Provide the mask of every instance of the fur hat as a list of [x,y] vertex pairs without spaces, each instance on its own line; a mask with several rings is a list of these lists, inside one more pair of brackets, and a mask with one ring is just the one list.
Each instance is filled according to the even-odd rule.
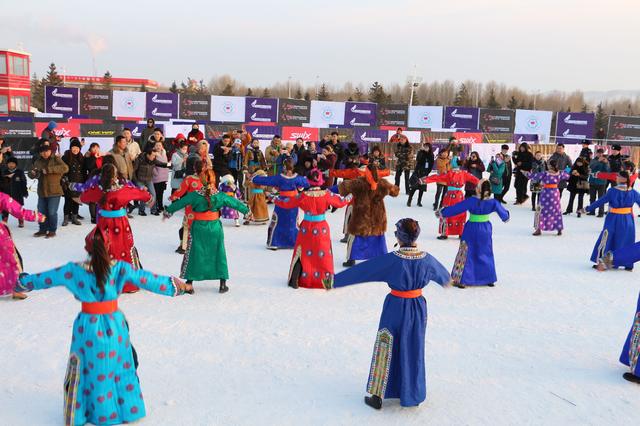
[[396,228],[395,235],[399,242],[404,246],[410,246],[414,244],[418,237],[420,233],[420,227],[418,222],[413,219],[409,218],[404,218],[395,223]]
[[320,187],[324,183],[324,179],[322,174],[316,167],[309,172],[307,179],[311,187]]
[[251,178],[258,176],[267,176],[267,174],[264,170],[260,169],[258,169],[258,171],[257,169],[251,177],[253,177]]
[[70,147],[76,147],[81,148],[82,145],[81,144],[80,140],[76,137],[72,137],[70,140]]
[[236,183],[235,182],[234,177],[230,174],[226,174],[220,178],[220,182],[232,185]]

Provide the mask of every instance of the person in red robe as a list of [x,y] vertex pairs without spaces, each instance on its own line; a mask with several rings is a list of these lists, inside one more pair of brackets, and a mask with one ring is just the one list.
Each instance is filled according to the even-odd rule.
[[323,183],[322,174],[317,170],[312,170],[307,178],[310,185],[309,189],[294,197],[274,200],[275,204],[283,208],[289,209],[298,207],[304,211],[304,218],[299,227],[289,272],[288,285],[294,288],[302,287],[322,289],[333,283],[334,272],[333,255],[329,226],[325,219],[325,213],[329,207],[342,208],[351,202],[351,196],[342,197],[327,190],[320,189]]
[[[203,170],[204,164],[201,160],[191,157],[187,161],[186,171],[190,174],[184,178],[179,188],[170,195],[169,200],[172,202],[183,197],[188,193],[200,190],[203,186],[200,176]],[[182,226],[179,231],[180,246],[174,251],[179,254],[185,254],[186,252],[189,230],[194,219],[194,215],[191,206],[185,206],[185,214]]]
[[[467,183],[474,185],[478,185],[479,179],[467,172],[460,170],[459,166],[456,162],[452,161],[452,169],[445,174],[433,175],[422,179],[425,184],[436,182],[447,184],[447,192],[444,197],[442,208],[452,206],[464,200],[464,190]],[[461,214],[447,218],[440,217],[439,222],[439,231],[440,235],[437,238],[444,241],[449,236],[461,236],[463,232],[467,217],[466,211]]]
[[[119,183],[116,167],[111,164],[105,164],[102,169],[100,177],[100,185],[92,187],[83,192],[79,200],[86,204],[95,202],[99,210],[96,227],[87,235],[85,240],[86,250],[90,252],[94,233],[98,230],[107,238],[109,253],[112,260],[120,260],[129,263],[136,269],[141,269],[138,253],[134,245],[133,235],[127,216],[127,205],[134,200],[148,203],[152,202],[152,196],[147,190],[131,186],[124,186]],[[131,284],[124,285],[123,292],[132,293],[139,291],[137,287]]]

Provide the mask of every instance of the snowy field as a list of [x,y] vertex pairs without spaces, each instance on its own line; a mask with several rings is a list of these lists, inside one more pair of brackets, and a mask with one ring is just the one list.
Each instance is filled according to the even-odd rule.
[[[403,409],[392,399],[378,412],[362,403],[381,306],[389,288],[378,282],[329,291],[287,288],[286,282],[291,252],[265,250],[266,226],[234,227],[226,223],[225,232],[231,277],[229,294],[218,295],[216,283],[196,283],[196,295],[171,299],[144,292],[121,297],[120,306],[130,321],[132,339],[140,358],[139,374],[148,414],[142,425],[298,425],[302,424],[407,425],[638,425],[640,417],[640,387],[622,380],[626,368],[617,361],[632,320],[638,295],[640,270],[596,273],[588,260],[603,218],[565,216],[565,235],[532,237],[533,213],[529,207],[512,206],[513,188],[508,197],[512,220],[505,224],[492,217],[498,278],[495,288],[444,289],[433,283],[425,291],[430,311],[426,347],[428,400],[417,408]],[[80,306],[63,287],[43,292],[33,292],[25,302],[0,301],[0,321],[4,328],[0,353],[3,369],[0,385],[0,425],[59,425],[62,420],[62,387],[73,322]],[[30,223],[23,229],[11,226],[27,271],[36,272],[84,257],[83,239],[90,225],[59,227],[57,239],[48,240],[32,238],[37,225]],[[157,216],[137,217],[131,221],[143,266],[160,274],[178,274],[182,257],[174,253],[181,214],[164,223]],[[387,200],[389,220],[388,245],[393,248],[393,225],[400,217],[415,217],[423,229],[418,243],[450,269],[458,248],[458,238],[436,241],[437,222],[431,207],[435,188],[430,186],[423,208],[406,208],[406,196]],[[346,246],[340,243],[343,211],[329,214],[337,271],[342,269]],[[34,207],[37,198],[32,194],[27,205]],[[86,206],[80,213],[89,218]]]

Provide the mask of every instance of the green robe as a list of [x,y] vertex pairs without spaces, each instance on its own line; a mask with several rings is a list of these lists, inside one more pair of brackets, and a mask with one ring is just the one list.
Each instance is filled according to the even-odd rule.
[[[182,279],[194,281],[225,279],[229,278],[223,231],[220,220],[206,221],[194,220],[189,230],[189,235],[186,252],[184,256],[180,275]],[[173,213],[189,205],[194,212],[218,211],[224,206],[232,208],[246,214],[249,210],[245,204],[232,197],[220,192],[211,195],[211,207],[208,206],[206,198],[200,191],[189,193],[174,202],[166,208],[169,213]]]

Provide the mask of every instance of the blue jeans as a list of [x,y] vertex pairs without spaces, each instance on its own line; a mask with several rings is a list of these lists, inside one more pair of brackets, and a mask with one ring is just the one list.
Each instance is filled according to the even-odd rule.
[[[152,200],[156,201],[155,200],[155,196],[156,197],[154,185],[151,181],[149,182],[143,182],[139,181],[135,183],[141,188],[147,188],[148,192],[152,195]],[[140,213],[145,212],[145,203],[141,201],[139,202],[138,203],[138,208]]]
[[58,216],[58,210],[60,202],[61,196],[53,196],[49,197],[38,197],[38,212],[46,216],[46,220],[39,224],[39,232],[56,232],[57,228]]

